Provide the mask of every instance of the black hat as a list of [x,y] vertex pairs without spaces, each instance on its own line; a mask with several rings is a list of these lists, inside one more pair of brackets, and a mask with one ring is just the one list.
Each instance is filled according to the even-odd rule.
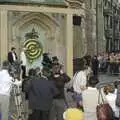
[[17,48],[13,47],[12,46],[11,50],[15,50]]
[[43,53],[43,56],[48,56],[50,54],[48,53]]
[[58,60],[57,56],[53,56],[55,57],[52,57],[53,62],[54,61],[58,61]]

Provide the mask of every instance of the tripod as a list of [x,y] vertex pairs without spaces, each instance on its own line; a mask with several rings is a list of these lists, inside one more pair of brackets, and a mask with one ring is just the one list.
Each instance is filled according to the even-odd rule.
[[12,115],[11,117],[16,120],[25,120],[25,116],[24,107],[22,96],[21,87],[18,85],[14,84],[12,87],[12,96],[15,103],[16,111],[16,115]]

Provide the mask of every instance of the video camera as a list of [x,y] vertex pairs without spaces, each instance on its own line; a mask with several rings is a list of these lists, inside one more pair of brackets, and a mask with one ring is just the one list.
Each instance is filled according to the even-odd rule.
[[20,72],[21,66],[20,68],[21,63],[18,61],[14,62],[14,63],[9,65],[8,70],[9,74],[15,79],[18,78],[19,79]]
[[74,93],[74,90],[72,86],[71,88],[67,88],[67,92],[71,92]]

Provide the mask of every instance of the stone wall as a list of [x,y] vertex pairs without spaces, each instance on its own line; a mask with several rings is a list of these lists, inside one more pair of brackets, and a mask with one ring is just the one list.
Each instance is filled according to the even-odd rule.
[[86,25],[86,30],[85,28],[86,32],[87,46],[87,54],[92,55],[96,54],[96,12],[93,6],[92,5],[94,4],[90,3],[92,1],[90,0],[85,0],[86,15],[85,21]]

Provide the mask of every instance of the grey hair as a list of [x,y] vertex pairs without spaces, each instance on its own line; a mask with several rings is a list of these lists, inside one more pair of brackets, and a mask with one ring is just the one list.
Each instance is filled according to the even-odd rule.
[[6,59],[5,61],[3,61],[2,65],[2,69],[7,69],[8,71],[10,64]]

